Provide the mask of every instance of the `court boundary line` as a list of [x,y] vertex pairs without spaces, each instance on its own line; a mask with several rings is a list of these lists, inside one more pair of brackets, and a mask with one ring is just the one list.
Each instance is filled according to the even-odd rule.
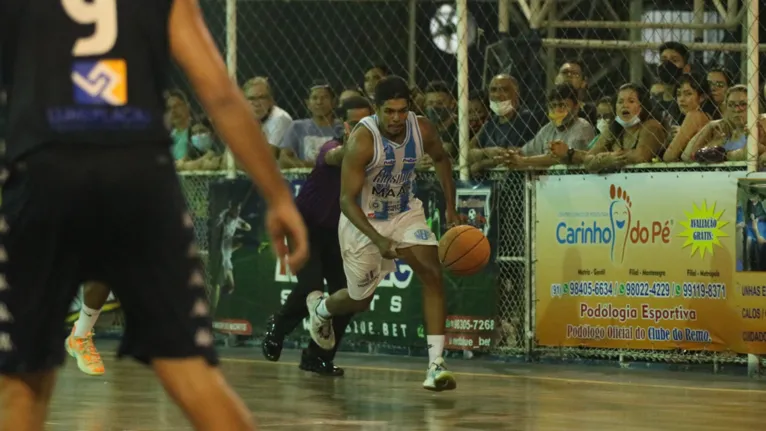
[[[738,393],[747,394],[766,394],[766,389],[715,388],[698,386],[668,385],[631,382],[620,382],[544,376],[534,376],[478,372],[453,371],[455,375],[482,378],[498,378],[508,380],[518,380],[541,381],[561,383],[615,386],[627,386],[641,388],[680,390],[707,392]],[[220,357],[220,362],[263,364],[278,366],[293,366],[297,367],[299,363],[294,361],[284,362],[280,361],[274,362],[265,360],[227,357]],[[350,365],[342,367],[345,369],[382,372],[402,372],[410,374],[417,373],[423,374],[424,370],[405,369],[377,366]]]

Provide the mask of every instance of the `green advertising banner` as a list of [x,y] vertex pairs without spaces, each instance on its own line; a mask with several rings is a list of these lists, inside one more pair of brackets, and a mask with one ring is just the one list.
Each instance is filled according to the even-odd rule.
[[[213,282],[212,306],[215,311],[215,327],[219,332],[260,337],[265,331],[267,318],[279,309],[297,281],[295,274],[289,274],[275,258],[263,227],[265,207],[264,203],[246,180],[227,180],[210,186],[210,229],[209,272]],[[374,343],[406,347],[423,345],[425,336],[422,318],[423,305],[420,282],[405,262],[396,260],[397,271],[387,276],[377,289],[369,311],[356,315],[347,329],[344,344]],[[497,283],[490,267],[483,272],[469,277],[457,277],[444,273],[448,312],[447,327],[447,348],[459,350],[490,347],[495,332],[496,298]],[[458,211],[465,215],[467,222],[488,231],[491,188],[465,184],[458,190]],[[423,202],[431,229],[440,237],[444,231],[444,200],[437,182],[422,181],[417,184],[418,195]],[[308,339],[307,319],[288,339]],[[304,179],[289,181],[296,196]]]

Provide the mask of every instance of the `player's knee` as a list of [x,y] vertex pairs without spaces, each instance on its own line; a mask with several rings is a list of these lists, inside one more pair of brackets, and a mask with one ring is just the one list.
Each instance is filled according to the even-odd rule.
[[359,289],[348,289],[348,294],[349,298],[353,301],[353,305],[349,308],[353,308],[353,312],[357,313],[366,311],[369,307],[374,297],[374,293],[375,289],[371,288],[363,291]]

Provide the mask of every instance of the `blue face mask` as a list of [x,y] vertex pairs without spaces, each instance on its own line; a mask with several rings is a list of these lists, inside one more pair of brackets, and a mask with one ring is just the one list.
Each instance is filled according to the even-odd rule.
[[198,151],[206,152],[212,149],[212,137],[208,134],[200,134],[192,136],[192,144]]

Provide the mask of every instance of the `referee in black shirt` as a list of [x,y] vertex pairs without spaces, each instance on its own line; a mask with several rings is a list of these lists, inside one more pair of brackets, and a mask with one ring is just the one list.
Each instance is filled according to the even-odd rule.
[[[344,121],[345,135],[324,144],[320,151],[314,168],[296,199],[296,204],[308,228],[311,252],[309,260],[303,269],[296,274],[298,282],[279,311],[269,319],[267,332],[262,345],[264,355],[268,360],[277,361],[280,357],[285,335],[293,331],[308,314],[306,299],[310,292],[318,290],[323,291],[325,279],[330,294],[346,287],[346,282],[338,235],[341,164],[344,152],[343,144],[353,128],[361,119],[373,114],[373,107],[367,98],[356,96],[345,100],[340,109]],[[334,365],[333,360],[341,338],[353,315],[335,316],[333,323],[336,342],[332,351],[323,350],[312,340],[302,354],[300,368],[323,375],[334,376],[343,375],[344,370]]]

